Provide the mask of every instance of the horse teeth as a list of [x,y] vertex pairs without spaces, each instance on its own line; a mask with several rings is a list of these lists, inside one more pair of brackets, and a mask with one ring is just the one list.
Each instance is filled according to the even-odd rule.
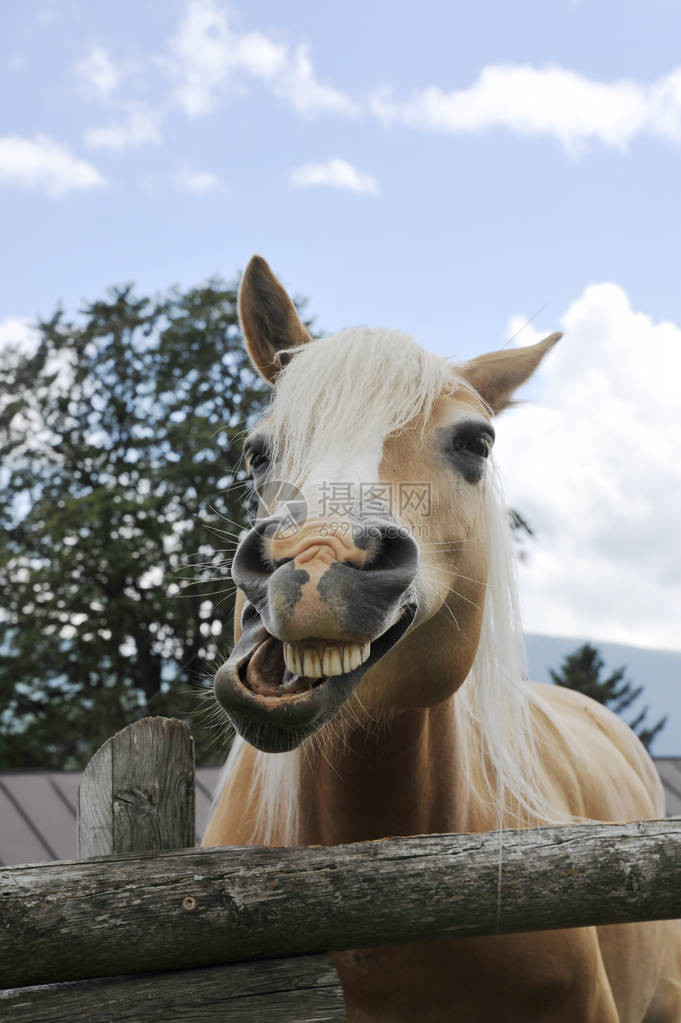
[[290,672],[296,675],[303,675],[302,662],[302,653],[293,643],[283,642],[283,654],[285,663]]
[[354,645],[350,648],[351,660],[351,670],[355,669],[361,665],[363,659],[362,654],[362,648],[358,645]]
[[326,645],[323,649],[310,646],[304,648],[297,643],[283,642],[283,655],[285,664],[291,673],[315,679],[323,676],[328,677],[341,675],[354,670],[367,660],[370,655],[371,647],[370,643],[358,644]]
[[343,649],[343,668],[345,673],[355,670],[363,662],[362,649],[358,644],[346,644]]
[[323,674],[327,676],[343,675],[343,666],[341,656],[338,648],[334,646],[329,646],[325,648],[322,662]]
[[303,657],[303,676],[315,679],[322,677],[322,668],[320,658],[318,652],[313,648],[309,647],[305,649]]

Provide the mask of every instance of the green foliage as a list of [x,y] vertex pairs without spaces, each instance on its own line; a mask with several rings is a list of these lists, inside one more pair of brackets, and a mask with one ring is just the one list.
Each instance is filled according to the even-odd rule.
[[190,718],[202,762],[219,757],[225,729],[211,728],[196,711],[213,669],[231,640],[232,587],[228,572],[231,549],[246,518],[240,454],[244,425],[264,404],[265,390],[244,355],[237,319],[235,286],[215,279],[205,286],[154,298],[138,297],[129,285],[86,308],[75,323],[59,312],[38,326],[38,344],[34,353],[4,352],[0,372],[0,405],[0,735],[0,766],[81,767],[104,739],[136,717],[158,713]]
[[[626,678],[626,667],[617,668],[608,678],[600,678],[605,665],[599,651],[587,642],[565,658],[559,672],[549,671],[555,684],[574,689],[612,709],[616,713],[621,714],[630,707],[642,694],[643,686],[636,686]],[[667,716],[663,717],[654,725],[648,727],[644,724],[649,708],[645,706],[628,724],[648,749],[657,735],[664,727],[667,721]]]

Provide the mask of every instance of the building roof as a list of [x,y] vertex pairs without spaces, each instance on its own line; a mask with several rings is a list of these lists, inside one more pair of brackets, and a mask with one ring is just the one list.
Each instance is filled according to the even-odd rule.
[[[81,771],[46,771],[38,769],[26,770],[0,771],[0,865],[7,865],[76,858],[76,816],[77,794]],[[196,839],[198,844],[208,821],[212,793],[217,783],[220,769],[216,767],[197,767],[196,772]]]
[[681,816],[681,757],[666,756],[653,758],[661,778],[665,792],[667,816],[672,817]]
[[[80,771],[67,772],[19,769],[0,772],[0,865],[41,862],[59,859],[72,859],[76,857],[76,805]],[[208,822],[212,792],[217,783],[220,768],[200,767],[196,771],[196,839],[198,844]],[[681,816],[681,757],[654,758],[665,789],[668,816]]]

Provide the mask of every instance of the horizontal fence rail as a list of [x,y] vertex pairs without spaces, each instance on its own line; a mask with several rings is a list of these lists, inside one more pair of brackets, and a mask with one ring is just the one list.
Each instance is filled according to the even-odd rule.
[[681,818],[621,824],[594,824],[478,834],[436,835],[376,841],[333,847],[190,849],[0,869],[0,987],[9,988],[88,978],[213,966],[219,963],[429,940],[681,917]]
[[156,1019],[166,1023],[299,1023],[344,1023],[345,1017],[342,991],[334,968],[327,956],[303,956],[132,976],[104,978],[0,991],[0,1020],[16,1023],[150,1023]]

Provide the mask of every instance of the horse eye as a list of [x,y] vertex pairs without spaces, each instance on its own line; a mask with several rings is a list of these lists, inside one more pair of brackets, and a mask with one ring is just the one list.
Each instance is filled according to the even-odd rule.
[[486,432],[473,437],[460,441],[454,442],[454,449],[472,454],[478,457],[487,458],[491,452],[492,444],[492,439]]
[[259,443],[255,442],[246,446],[245,453],[247,467],[249,472],[253,474],[264,472],[268,467],[270,463],[270,456],[264,443]]
[[468,423],[465,428],[459,430],[452,441],[452,448],[455,452],[472,455],[478,458],[487,458],[491,452],[494,439],[493,435],[489,430],[476,427],[472,428]]
[[262,472],[269,466],[269,458],[265,452],[254,452],[248,456],[248,468],[251,473]]

